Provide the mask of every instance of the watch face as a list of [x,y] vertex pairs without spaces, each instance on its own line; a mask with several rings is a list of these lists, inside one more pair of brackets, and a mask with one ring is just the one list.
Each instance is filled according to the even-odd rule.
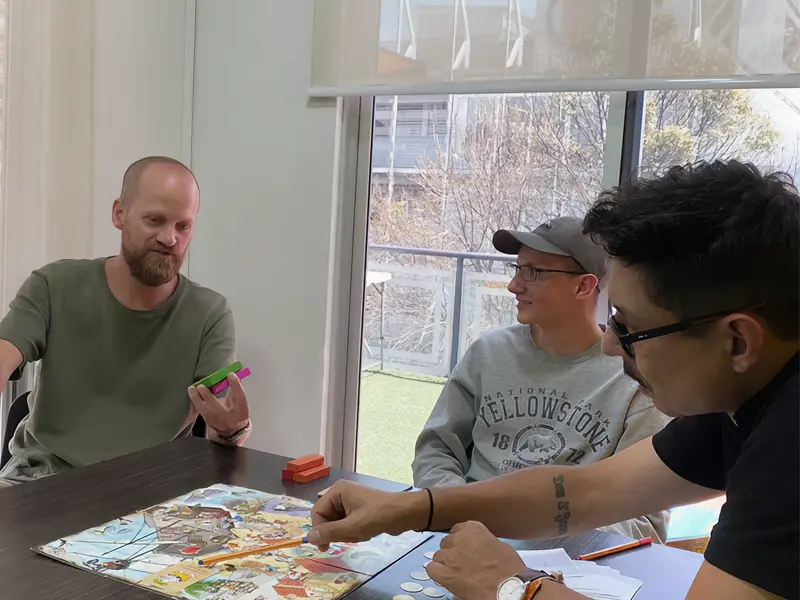
[[518,577],[513,577],[506,580],[499,586],[497,594],[497,600],[520,600],[524,594],[525,584]]

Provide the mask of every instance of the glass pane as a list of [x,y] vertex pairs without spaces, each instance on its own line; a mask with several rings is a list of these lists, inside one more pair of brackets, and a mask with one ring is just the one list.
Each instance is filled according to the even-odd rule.
[[[645,117],[641,172],[644,177],[658,175],[672,165],[691,163],[699,160],[736,159],[753,163],[763,171],[785,171],[797,180],[800,175],[800,89],[766,90],[717,90],[655,91],[646,93]],[[669,529],[669,538],[692,539],[708,535],[718,518],[723,499],[678,508],[672,512]]]
[[800,173],[800,89],[778,90],[696,90],[647,92],[641,173],[644,177],[660,173],[671,165],[707,160],[736,158],[754,164],[764,171],[782,170],[797,178]]
[[601,187],[609,94],[599,92],[526,95],[490,95],[377,97],[375,101],[370,209],[357,458],[357,471],[410,484],[415,441],[436,401],[448,374],[471,342],[487,330],[512,324],[516,316],[511,294],[506,289],[505,263],[513,258],[496,254],[491,244],[492,233],[501,228],[527,229],[557,215],[583,215]]

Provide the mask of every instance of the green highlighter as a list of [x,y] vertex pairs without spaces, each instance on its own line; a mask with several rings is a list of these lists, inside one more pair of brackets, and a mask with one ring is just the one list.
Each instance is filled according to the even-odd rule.
[[230,373],[234,373],[242,370],[243,366],[239,360],[230,365],[219,370],[193,384],[193,387],[203,385],[209,388],[209,389],[226,379],[227,375]]

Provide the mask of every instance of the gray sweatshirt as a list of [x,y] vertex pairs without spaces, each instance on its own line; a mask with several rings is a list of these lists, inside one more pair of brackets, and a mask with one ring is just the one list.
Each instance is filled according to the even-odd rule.
[[[596,462],[658,432],[669,421],[622,371],[622,360],[602,354],[599,342],[581,354],[564,357],[550,355],[535,345],[527,325],[515,325],[486,333],[473,343],[452,373],[417,441],[413,465],[414,484],[419,488],[471,483],[530,466],[549,464],[572,466]],[[635,539],[650,536],[656,541],[665,542],[668,513],[657,513],[603,528]]]

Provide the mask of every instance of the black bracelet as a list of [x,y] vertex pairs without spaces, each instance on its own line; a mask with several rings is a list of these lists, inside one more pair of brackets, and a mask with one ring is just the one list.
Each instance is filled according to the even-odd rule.
[[432,492],[429,488],[424,488],[428,495],[429,501],[429,514],[426,526],[424,531],[430,531],[431,529],[433,517],[434,507]]
[[232,443],[241,438],[243,434],[247,432],[251,427],[251,423],[249,420],[246,425],[233,433],[229,435],[224,435],[217,433],[220,440],[226,443]]

